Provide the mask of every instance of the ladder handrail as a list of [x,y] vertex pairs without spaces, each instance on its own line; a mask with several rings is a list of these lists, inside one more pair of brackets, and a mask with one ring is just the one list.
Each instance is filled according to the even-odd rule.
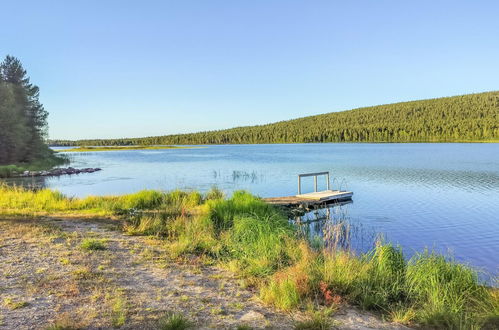
[[301,178],[304,177],[308,177],[313,176],[314,178],[314,192],[317,192],[317,177],[322,175],[326,176],[326,180],[327,190],[330,190],[330,175],[329,171],[325,172],[320,172],[310,173],[298,174],[298,195],[302,194],[301,193]]

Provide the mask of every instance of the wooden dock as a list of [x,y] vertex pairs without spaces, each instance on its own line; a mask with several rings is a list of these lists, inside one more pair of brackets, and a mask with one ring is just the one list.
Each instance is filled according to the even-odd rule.
[[[316,173],[298,174],[298,194],[294,196],[277,197],[263,198],[264,201],[270,204],[288,207],[295,207],[308,208],[312,206],[326,204],[336,202],[342,202],[351,200],[354,192],[341,190],[332,190],[330,187],[329,172],[320,172]],[[301,178],[314,176],[314,192],[308,193],[301,193]],[[326,176],[326,185],[327,189],[323,191],[318,191],[317,186],[317,176]]]
[[299,207],[308,208],[311,206],[343,201],[350,200],[354,193],[349,191],[329,190],[322,191],[302,194],[293,196],[277,197],[263,198],[264,201],[270,204],[283,206],[290,207]]

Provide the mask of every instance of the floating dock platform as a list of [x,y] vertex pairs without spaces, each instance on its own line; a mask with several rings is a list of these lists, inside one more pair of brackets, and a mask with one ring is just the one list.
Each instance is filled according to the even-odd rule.
[[[277,197],[263,198],[264,201],[270,204],[289,207],[297,207],[308,208],[312,206],[326,204],[336,202],[342,202],[351,200],[354,192],[341,190],[331,190],[330,187],[329,172],[320,172],[316,173],[298,174],[298,194],[294,196]],[[314,192],[301,194],[301,177],[314,176]],[[326,182],[327,190],[321,191],[317,191],[317,177],[322,175],[326,176]]]
[[353,197],[353,192],[348,191],[330,190],[325,190],[327,191],[322,191],[303,194],[292,196],[278,197],[264,198],[263,200],[270,204],[291,207],[302,207],[307,208],[311,206],[324,204],[331,203],[336,201],[340,202],[341,201],[349,200]]

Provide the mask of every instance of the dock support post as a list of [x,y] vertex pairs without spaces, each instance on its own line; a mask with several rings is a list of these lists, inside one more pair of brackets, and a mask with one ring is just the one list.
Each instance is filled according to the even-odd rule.
[[318,191],[317,180],[317,176],[318,175],[314,176],[314,192],[317,192]]
[[327,190],[331,190],[330,187],[330,176],[329,171],[326,176],[327,184]]
[[301,193],[301,176],[298,176],[298,195],[302,194]]

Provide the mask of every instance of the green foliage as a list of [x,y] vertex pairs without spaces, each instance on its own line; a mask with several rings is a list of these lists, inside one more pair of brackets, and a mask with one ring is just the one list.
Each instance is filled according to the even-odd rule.
[[4,165],[0,166],[0,178],[6,178],[15,176],[21,174],[25,171],[36,171],[47,170],[51,169],[56,166],[68,163],[69,159],[63,155],[55,155],[51,153],[44,158],[35,160],[29,163],[21,163],[10,165]]
[[409,263],[407,271],[407,292],[409,297],[419,308],[417,316],[419,321],[430,326],[448,328],[460,326],[466,328],[476,324],[476,313],[480,308],[480,303],[487,301],[489,293],[487,289],[478,283],[478,274],[472,269],[461,264],[446,260],[443,256],[425,252],[415,256]]
[[267,284],[262,286],[260,293],[260,298],[265,302],[273,305],[280,309],[285,310],[290,310],[295,308],[299,306],[301,300],[299,292],[295,282],[288,278],[277,281],[271,281]]
[[151,209],[156,208],[160,206],[163,200],[164,194],[158,191],[150,190],[143,190],[133,194],[126,195],[122,197],[123,201],[122,208],[127,209]]
[[110,306],[110,310],[111,324],[116,328],[124,326],[127,320],[128,308],[128,303],[123,289],[116,289],[113,293],[105,295],[107,299]]
[[49,326],[44,329],[46,330],[78,330],[81,328],[77,326],[74,326],[71,324],[65,321],[63,322],[56,322],[55,324],[49,325]]
[[207,200],[211,200],[222,199],[226,196],[222,190],[215,186],[213,186],[205,195],[205,199]]
[[382,105],[301,118],[264,125],[241,127],[223,130],[153,137],[106,140],[52,141],[54,145],[135,145],[216,144],[287,143],[341,142],[436,142],[499,141],[499,92],[487,92],[475,94]]
[[243,325],[238,325],[236,326],[236,330],[251,330],[254,328],[248,325],[242,324]]
[[48,113],[44,110],[43,106],[39,101],[39,91],[38,87],[30,83],[30,79],[19,60],[11,56],[7,56],[0,65],[0,165],[7,164],[30,163],[37,160],[53,157],[53,152],[44,144],[47,128],[47,119]]
[[189,193],[176,191],[166,193],[157,191],[146,190],[131,194],[119,196],[91,196],[82,199],[78,198],[68,198],[59,192],[48,189],[31,190],[20,187],[11,187],[0,183],[0,214],[36,214],[50,212],[71,213],[78,212],[90,214],[110,215],[117,214],[127,214],[134,211],[141,210],[162,210],[161,214],[171,217],[177,216],[187,209],[199,205],[202,201],[202,195],[198,192],[193,192]]
[[386,311],[391,311],[392,316],[409,322],[414,319],[420,323],[429,326],[439,328],[465,328],[476,327],[483,321],[481,314],[494,309],[490,305],[493,300],[489,289],[479,284],[477,272],[466,266],[447,259],[443,256],[427,252],[414,256],[408,263],[404,260],[401,250],[395,248],[390,245],[378,243],[374,250],[360,258],[344,252],[338,252],[326,255],[324,260],[323,279],[333,290],[347,296],[354,302],[367,309],[376,309]]
[[292,231],[284,217],[276,215],[272,215],[264,218],[256,216],[238,216],[233,219],[233,226],[225,233],[221,237],[229,256],[237,261],[239,268],[248,274],[256,276],[266,276],[272,274],[277,270],[289,264],[291,260],[289,253],[287,240],[292,236]]
[[[130,195],[110,197],[94,197],[83,199],[69,198],[50,190],[29,191],[19,188],[0,186],[0,214],[13,214],[26,212],[69,211],[79,214],[114,211],[129,207],[152,208],[153,212],[126,213],[128,217],[132,216],[126,229],[139,234],[157,235],[162,237],[172,257],[193,254],[202,256],[204,261],[215,262],[227,267],[240,275],[248,283],[260,290],[260,296],[264,302],[285,310],[291,310],[311,302],[333,307],[344,301],[383,313],[395,321],[437,328],[477,328],[492,329],[497,326],[499,319],[499,291],[480,284],[477,272],[471,268],[434,253],[424,252],[406,261],[400,248],[379,241],[371,252],[359,255],[340,249],[313,249],[296,234],[296,229],[288,223],[287,218],[276,208],[245,192],[237,192],[229,199],[204,200],[200,194],[175,191],[167,193],[146,191]],[[101,248],[102,244],[90,240],[82,242],[82,247],[89,250]],[[83,269],[74,275],[83,279],[91,280],[97,275]],[[324,323],[312,320],[299,326],[320,328]]]
[[289,241],[294,236],[294,232],[286,217],[275,208],[246,192],[238,191],[228,200],[207,200],[207,211],[206,220],[212,226],[215,236],[219,239],[218,252],[220,258],[230,261],[243,273],[254,276],[266,276],[289,263],[291,259]]
[[163,317],[159,320],[157,330],[181,330],[190,329],[194,328],[194,324],[188,319],[180,313],[169,313]]
[[87,238],[88,239],[84,239],[80,245],[81,248],[88,251],[105,250],[107,248],[104,240],[93,239]]
[[29,303],[24,301],[15,301],[14,299],[10,298],[4,298],[3,303],[4,306],[12,310],[23,308],[29,305]]
[[23,168],[16,165],[7,165],[3,166],[0,166],[0,178],[7,178],[23,172],[24,170]]
[[378,242],[374,250],[369,255],[365,256],[367,265],[366,272],[366,276],[361,278],[360,288],[358,298],[360,305],[367,309],[385,309],[393,303],[400,301],[404,299],[404,288],[406,265],[402,252],[400,248],[395,248],[389,244],[383,244]]
[[217,232],[231,228],[235,217],[238,216],[245,216],[249,215],[257,217],[264,216],[268,216],[274,219],[274,216],[284,218],[277,209],[248,193],[243,191],[236,191],[230,199],[226,200],[211,200],[207,202],[208,208],[208,217],[213,223]]

